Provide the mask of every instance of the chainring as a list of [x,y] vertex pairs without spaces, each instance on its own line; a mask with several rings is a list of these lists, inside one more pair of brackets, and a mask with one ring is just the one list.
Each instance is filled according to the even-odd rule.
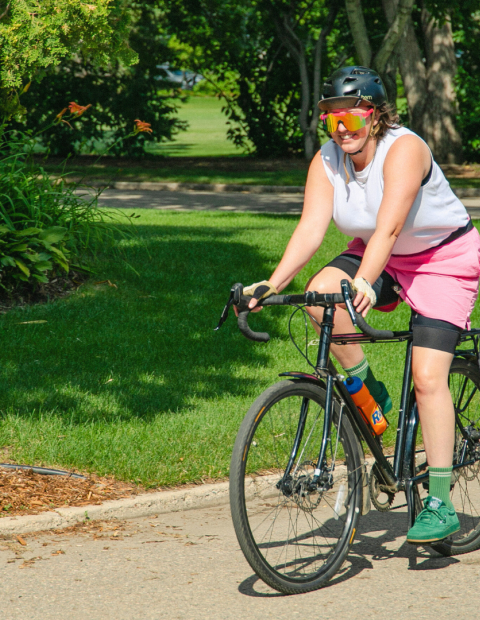
[[[391,492],[382,490],[379,486],[383,483],[379,479],[375,464],[370,472],[369,481],[369,486],[371,501],[376,510],[380,512],[387,512],[391,509],[395,496],[395,494]],[[385,497],[384,501],[379,500],[380,496]]]

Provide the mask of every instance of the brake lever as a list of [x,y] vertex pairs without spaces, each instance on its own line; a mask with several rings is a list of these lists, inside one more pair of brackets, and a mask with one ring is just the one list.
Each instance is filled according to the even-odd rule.
[[233,305],[239,305],[243,291],[243,286],[241,283],[237,283],[232,286],[228,300],[223,310],[218,324],[214,331],[219,330],[228,317],[230,307]]
[[351,298],[352,290],[350,284],[348,280],[345,279],[341,281],[341,288],[347,310],[354,326],[357,326],[356,317],[356,312],[355,312]]

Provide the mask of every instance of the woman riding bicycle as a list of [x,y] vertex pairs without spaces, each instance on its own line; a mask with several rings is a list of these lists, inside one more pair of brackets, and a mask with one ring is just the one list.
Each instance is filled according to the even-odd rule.
[[[370,308],[391,311],[403,299],[413,310],[413,349],[412,370],[416,397],[429,469],[429,497],[406,538],[411,543],[425,543],[441,540],[459,530],[459,522],[449,498],[454,446],[454,409],[448,386],[448,374],[460,333],[467,326],[477,296],[480,271],[480,236],[473,226],[463,205],[454,194],[425,142],[411,131],[399,125],[387,102],[385,89],[377,73],[369,68],[355,66],[338,69],[324,84],[320,107],[324,124],[331,138],[314,157],[309,168],[302,216],[279,264],[269,280],[254,284],[244,289],[244,295],[252,295],[251,308],[261,299],[283,290],[319,249],[332,218],[340,231],[355,238],[348,245],[348,250],[331,261],[308,282],[306,289],[323,293],[340,292],[340,280],[348,278],[357,294],[353,304],[364,317]],[[348,375],[361,377],[386,414],[391,409],[392,403],[385,386],[375,378],[359,344],[332,345],[333,353]],[[349,333],[354,329],[347,311],[339,307],[336,313],[334,333]],[[323,317],[322,308],[309,308],[316,330]]]

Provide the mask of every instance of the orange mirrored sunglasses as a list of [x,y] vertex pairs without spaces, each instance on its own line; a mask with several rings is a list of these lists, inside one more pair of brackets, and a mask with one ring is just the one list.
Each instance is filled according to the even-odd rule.
[[359,109],[354,111],[340,110],[335,111],[320,115],[320,118],[323,122],[325,130],[329,133],[335,132],[340,121],[348,131],[356,131],[366,125],[366,119],[373,113],[374,109],[372,107],[368,110]]

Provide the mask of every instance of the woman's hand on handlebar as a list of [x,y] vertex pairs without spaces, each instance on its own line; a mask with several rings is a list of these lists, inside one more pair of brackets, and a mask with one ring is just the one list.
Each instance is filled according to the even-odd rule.
[[[249,303],[249,307],[251,311],[255,312],[259,312],[263,307],[256,307],[259,300],[263,299],[272,295],[277,295],[278,293],[276,288],[271,282],[264,280],[265,281],[258,282],[248,286],[243,289],[243,295],[252,297]],[[234,310],[236,315],[238,316],[238,310],[234,305]]]
[[362,315],[365,318],[369,310],[374,307],[377,300],[376,295],[372,287],[368,281],[361,277],[357,277],[351,282],[351,286],[356,295],[353,301],[353,305],[358,313]]

